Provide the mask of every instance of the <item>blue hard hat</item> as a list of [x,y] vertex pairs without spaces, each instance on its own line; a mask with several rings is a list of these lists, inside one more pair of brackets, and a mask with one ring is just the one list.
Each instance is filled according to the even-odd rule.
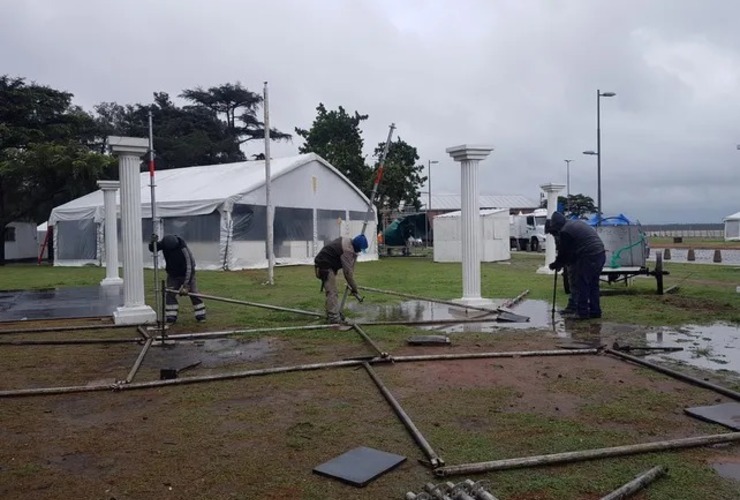
[[368,243],[367,239],[364,234],[361,234],[352,239],[352,243],[354,250],[358,253],[368,248]]

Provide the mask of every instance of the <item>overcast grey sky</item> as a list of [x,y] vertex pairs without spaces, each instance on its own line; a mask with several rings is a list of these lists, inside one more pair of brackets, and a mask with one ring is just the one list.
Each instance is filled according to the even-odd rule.
[[[386,137],[388,124],[395,121],[399,136],[417,148],[423,163],[433,159],[432,186],[435,193],[459,191],[459,168],[444,151],[446,147],[466,143],[490,144],[496,149],[480,168],[481,193],[520,194],[537,199],[542,182],[566,182],[565,158],[571,162],[571,192],[596,196],[596,159],[581,152],[596,149],[596,88],[618,94],[602,101],[602,183],[604,211],[608,214],[623,212],[644,222],[721,222],[722,217],[740,210],[740,55],[740,2],[731,0],[262,0],[0,0],[0,71],[74,93],[76,103],[89,110],[98,102],[149,103],[155,90],[177,95],[182,89],[237,81],[260,93],[263,81],[269,81],[272,125],[291,134],[294,126],[310,127],[318,103],[370,114],[363,126],[366,153]],[[273,157],[297,154],[300,138],[272,147]],[[249,153],[259,152],[262,146],[252,145]]]

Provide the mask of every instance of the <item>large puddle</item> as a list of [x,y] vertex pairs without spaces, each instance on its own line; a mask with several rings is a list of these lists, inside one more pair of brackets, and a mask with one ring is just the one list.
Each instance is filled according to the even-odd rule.
[[691,325],[673,329],[664,327],[646,334],[647,345],[654,347],[682,347],[683,351],[655,354],[648,358],[669,360],[711,370],[727,370],[740,373],[740,326],[720,323],[716,324],[703,326]]
[[[397,304],[389,305],[382,305],[352,304],[347,307],[362,316],[353,319],[360,321],[384,321],[417,322],[441,320],[460,320],[466,322],[461,324],[429,325],[418,325],[418,328],[443,333],[470,332],[492,332],[504,329],[553,329],[551,305],[547,301],[526,300],[508,310],[516,314],[528,317],[530,321],[522,322],[494,322],[496,315],[481,311],[423,300],[412,300]],[[485,320],[481,322],[474,322],[475,318]],[[490,309],[495,309],[498,305],[493,305]],[[505,302],[501,300],[498,304]],[[560,317],[556,315],[556,320]]]
[[[504,330],[525,330],[529,329],[546,330],[559,337],[594,346],[611,344],[616,341],[622,345],[660,347],[679,347],[684,350],[672,352],[660,352],[646,357],[651,360],[676,362],[704,369],[730,371],[740,374],[740,326],[720,323],[702,326],[692,325],[676,328],[662,327],[656,328],[599,321],[576,322],[564,319],[556,313],[553,319],[550,302],[538,300],[525,300],[509,310],[517,314],[529,317],[529,321],[519,323],[490,321],[496,316],[478,311],[422,300],[412,300],[397,304],[385,305],[351,304],[349,308],[359,314],[358,321],[384,321],[417,322],[437,320],[463,320],[467,323],[436,325],[415,325],[420,329],[442,334],[466,332],[498,332]],[[477,318],[485,319],[489,322],[473,322]]]
[[274,350],[269,339],[261,339],[246,341],[231,339],[207,339],[209,340],[177,341],[173,345],[153,346],[148,351],[144,363],[158,369],[173,369],[178,370],[199,362],[198,368],[212,368],[249,361],[262,358]]

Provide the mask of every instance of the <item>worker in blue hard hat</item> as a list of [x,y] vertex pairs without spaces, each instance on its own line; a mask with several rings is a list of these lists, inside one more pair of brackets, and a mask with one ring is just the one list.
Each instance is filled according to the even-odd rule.
[[337,273],[341,269],[348,286],[352,295],[359,296],[359,292],[354,277],[354,267],[357,259],[357,255],[368,248],[368,242],[363,233],[353,238],[341,237],[336,239],[324,246],[315,258],[315,276],[322,281],[321,290],[325,291],[326,297],[325,307],[327,316],[327,321],[331,323],[340,323],[343,319],[340,309],[336,279]]

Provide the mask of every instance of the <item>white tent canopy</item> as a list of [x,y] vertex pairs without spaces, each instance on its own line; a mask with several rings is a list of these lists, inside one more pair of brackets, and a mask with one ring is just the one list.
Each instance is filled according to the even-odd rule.
[[[510,259],[509,218],[509,209],[482,209],[480,213],[480,236],[479,240],[481,262],[492,262]],[[434,217],[434,262],[462,262],[462,227],[461,210]]]
[[740,212],[724,217],[724,239],[727,241],[740,241]]
[[[157,215],[162,221],[157,234],[171,233],[183,236],[193,252],[199,268],[228,269],[266,267],[266,214],[264,161],[241,162],[158,171],[155,176]],[[292,157],[271,160],[271,202],[274,208],[274,250],[278,264],[308,263],[325,243],[341,235],[348,236],[360,231],[370,201],[345,176],[316,154],[311,153]],[[103,232],[105,210],[101,189],[53,209],[48,225],[55,227],[55,265],[80,265],[103,262],[104,237]],[[152,234],[149,172],[142,172],[140,176],[144,245]],[[377,249],[373,244],[363,258],[377,258]],[[375,219],[373,215],[366,234],[375,234]],[[115,199],[118,206],[120,192]]]

